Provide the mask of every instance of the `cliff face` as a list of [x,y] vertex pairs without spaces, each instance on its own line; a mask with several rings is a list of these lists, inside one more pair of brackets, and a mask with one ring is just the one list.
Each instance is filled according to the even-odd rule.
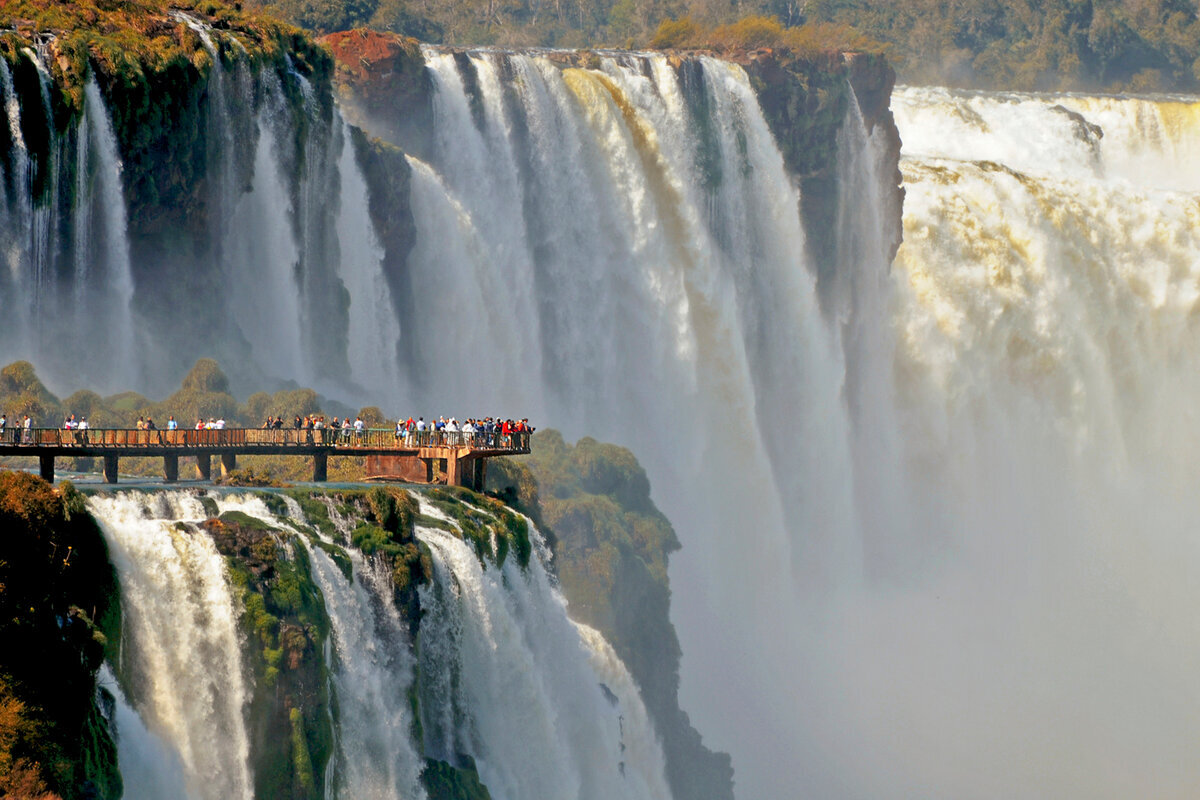
[[855,198],[843,198],[837,172],[839,140],[849,104],[856,101],[868,134],[882,135],[886,143],[888,215],[884,221],[889,264],[901,242],[903,189],[899,166],[900,138],[889,105],[896,74],[883,56],[848,52],[820,60],[795,59],[787,54],[766,50],[746,54],[736,60],[747,70],[757,90],[761,106],[782,153],[801,190],[801,212],[804,219],[808,245],[820,277],[829,275],[838,265],[838,210],[843,199],[853,203]]

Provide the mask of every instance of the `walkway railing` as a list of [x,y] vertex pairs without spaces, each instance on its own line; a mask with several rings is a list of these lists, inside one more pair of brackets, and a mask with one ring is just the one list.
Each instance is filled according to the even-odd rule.
[[360,432],[352,429],[245,429],[235,428],[203,430],[188,429],[166,430],[108,429],[92,428],[81,430],[51,428],[23,429],[7,427],[0,434],[0,449],[27,447],[69,447],[74,446],[126,448],[144,447],[251,448],[258,446],[276,448],[282,446],[407,450],[436,446],[462,446],[477,450],[528,450],[530,433],[526,432],[508,434],[475,432],[418,431],[397,433],[392,429],[366,429]]

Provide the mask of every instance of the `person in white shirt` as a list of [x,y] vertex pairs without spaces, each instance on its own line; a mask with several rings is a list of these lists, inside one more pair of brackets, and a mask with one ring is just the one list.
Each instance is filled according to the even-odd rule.
[[226,426],[226,422],[223,418],[219,418],[214,425],[215,429],[219,430],[223,430]]

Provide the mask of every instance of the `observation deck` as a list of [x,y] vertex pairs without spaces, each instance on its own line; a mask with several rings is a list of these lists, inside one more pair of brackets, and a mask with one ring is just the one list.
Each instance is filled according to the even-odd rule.
[[52,482],[56,457],[101,457],[106,482],[117,484],[120,457],[162,457],[164,481],[178,481],[180,458],[194,458],[200,479],[211,480],[213,455],[219,458],[222,477],[237,467],[237,455],[280,455],[312,458],[314,482],[326,482],[328,459],[332,456],[366,456],[368,477],[423,483],[445,483],[482,491],[486,474],[486,459],[490,457],[529,454],[529,433],[473,433],[426,431],[397,436],[393,429],[346,430],[342,429],[183,429],[173,430],[91,429],[81,430],[41,428],[26,430],[9,427],[0,435],[0,456],[38,457],[42,478]]

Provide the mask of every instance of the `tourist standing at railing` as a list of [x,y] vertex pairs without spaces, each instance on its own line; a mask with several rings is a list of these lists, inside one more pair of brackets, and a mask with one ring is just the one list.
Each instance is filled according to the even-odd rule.
[[0,411],[0,442],[6,442],[7,440],[6,434],[7,426],[7,416]]
[[172,414],[168,420],[167,427],[168,431],[174,431],[178,429],[178,423]]
[[33,442],[32,419],[29,415],[25,415],[23,419],[23,441],[27,444]]

